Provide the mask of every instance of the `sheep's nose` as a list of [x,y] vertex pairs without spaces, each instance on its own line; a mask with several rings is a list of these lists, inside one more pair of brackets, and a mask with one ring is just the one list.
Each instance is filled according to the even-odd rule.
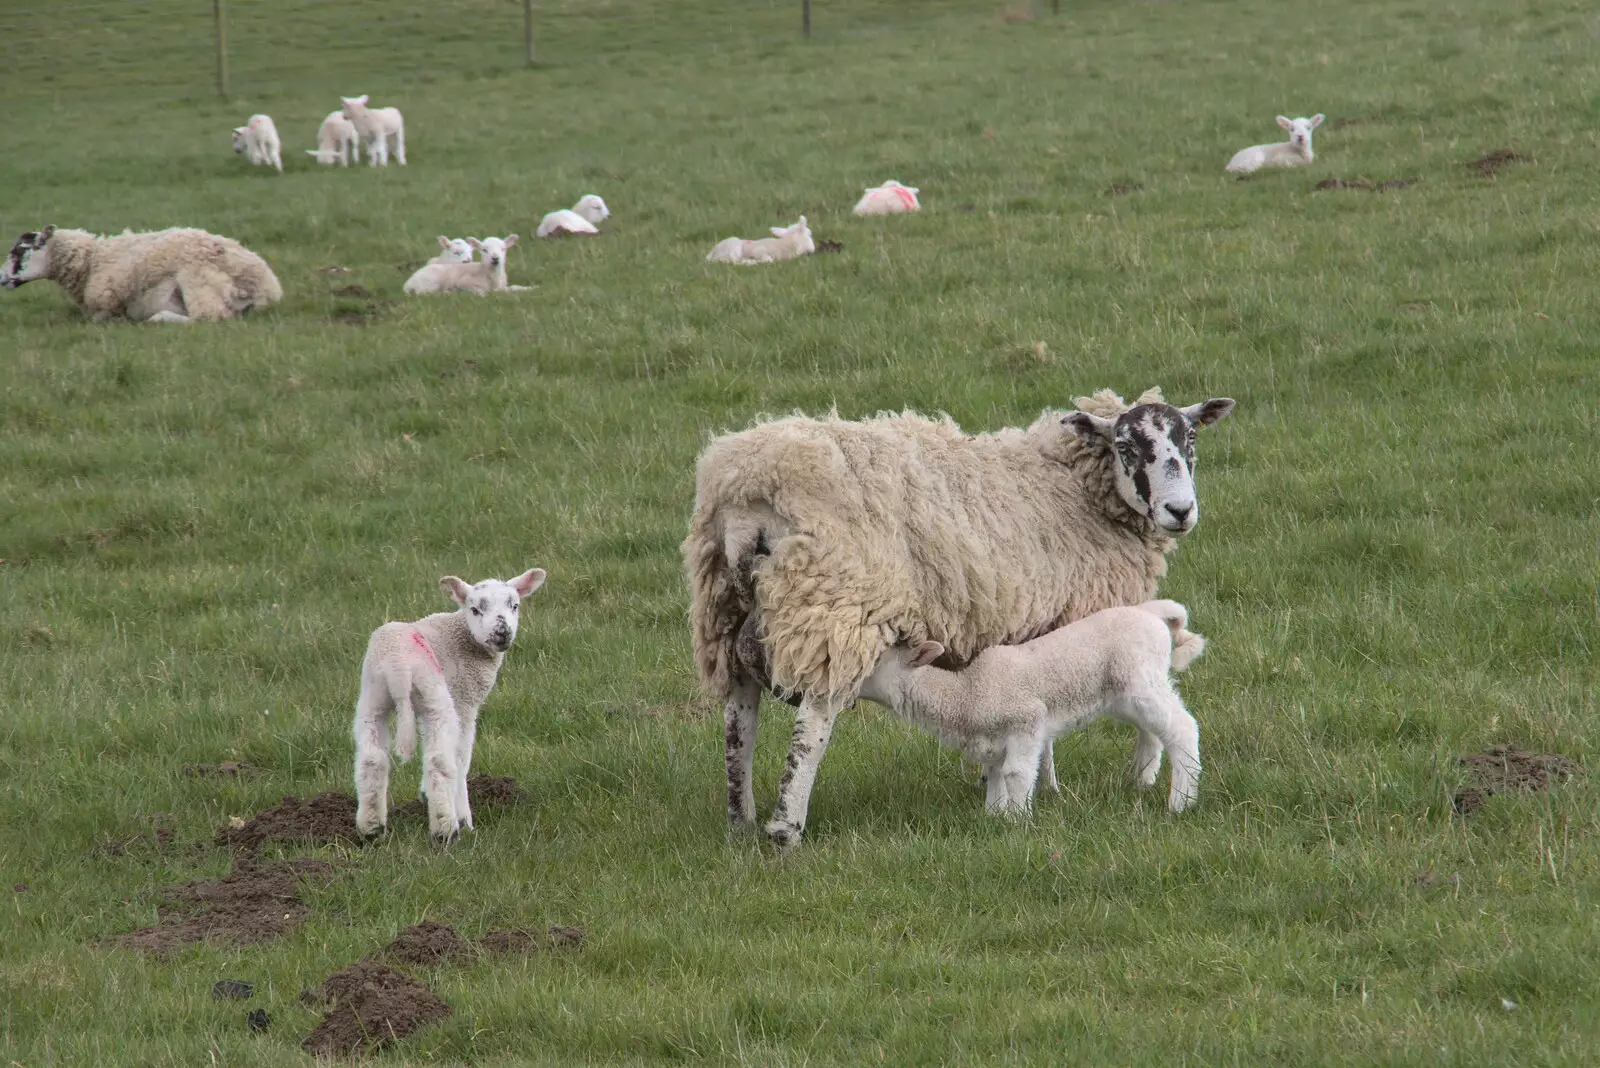
[[1189,517],[1194,512],[1194,505],[1191,503],[1180,508],[1171,504],[1165,505],[1165,509],[1179,524],[1186,523]]

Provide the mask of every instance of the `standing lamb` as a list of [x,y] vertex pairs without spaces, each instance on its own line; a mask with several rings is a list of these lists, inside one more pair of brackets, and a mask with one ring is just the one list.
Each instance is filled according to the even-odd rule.
[[254,165],[271,165],[281,173],[283,169],[280,152],[281,143],[273,121],[267,114],[254,114],[245,126],[232,129],[233,150],[237,153],[245,153],[249,162]]
[[599,233],[598,224],[608,218],[610,213],[603,199],[595,194],[584,195],[571,209],[562,209],[545,214],[536,231],[536,236],[540,238],[574,235],[594,235]]
[[512,234],[503,239],[493,237],[482,240],[468,237],[467,242],[482,253],[481,262],[449,263],[431,262],[418,270],[404,283],[403,292],[410,294],[424,294],[448,292],[471,292],[483,295],[493,292],[524,291],[529,287],[508,285],[506,259],[508,250],[518,243],[518,234]]
[[1225,169],[1227,173],[1250,174],[1265,166],[1292,166],[1308,164],[1314,160],[1312,145],[1312,131],[1324,121],[1325,116],[1320,113],[1310,118],[1298,118],[1291,120],[1281,115],[1276,118],[1277,124],[1292,135],[1288,142],[1259,145],[1241,150],[1231,158]]
[[752,240],[730,237],[717,244],[706,258],[708,262],[723,262],[750,265],[790,259],[814,253],[815,246],[806,218],[803,214],[796,223],[786,228],[771,228],[772,237]]
[[400,165],[406,165],[404,121],[399,109],[392,107],[373,109],[367,108],[368,94],[353,98],[342,98],[342,115],[352,123],[358,133],[367,143],[369,166],[387,166],[389,157],[388,138],[393,135],[396,139],[396,157]]
[[346,119],[342,111],[333,111],[323,120],[318,132],[318,149],[305,151],[317,158],[318,164],[331,165],[337,161],[342,166],[348,167],[353,152],[355,161],[360,162],[360,142],[354,124]]
[[136,321],[187,322],[193,319],[218,320],[276,303],[283,297],[282,287],[264,260],[230,239],[190,228],[105,236],[47,226],[42,231],[22,233],[11,250],[0,276],[0,287],[11,289],[38,279],[55,279],[94,322],[121,316]]
[[536,567],[508,582],[491,579],[469,586],[454,575],[440,579],[440,589],[460,606],[457,611],[436,613],[411,623],[387,622],[373,633],[363,662],[361,687],[354,723],[358,832],[367,836],[386,828],[391,748],[403,763],[415,753],[420,723],[424,751],[422,791],[427,801],[430,831],[437,840],[450,840],[462,826],[474,830],[467,789],[479,710],[493,688],[504,655],[516,638],[520,601],[542,586],[547,572]]
[[907,411],[853,423],[836,417],[778,419],[715,439],[698,458],[696,507],[682,548],[691,589],[692,642],[702,686],[724,700],[729,821],[738,829],[755,820],[751,773],[762,687],[800,699],[778,801],[765,832],[780,846],[800,841],[812,784],[839,712],[853,701],[884,649],[898,641],[938,641],[958,663],[993,645],[1023,642],[1102,608],[1148,601],[1166,570],[1165,555],[1199,520],[1193,475],[1195,431],[1229,415],[1235,402],[1220,397],[1182,409],[1167,405],[1155,388],[1130,407],[1109,390],[1077,400],[1078,412],[1047,411],[1028,428],[967,435],[947,417],[936,421]]
[[892,179],[878,187],[867,188],[864,195],[854,206],[853,213],[858,216],[866,216],[913,212],[917,212],[921,209],[917,197],[920,189],[904,186]]
[[1204,638],[1187,630],[1187,611],[1177,602],[1162,600],[1105,609],[1021,645],[989,647],[960,672],[930,666],[945,650],[937,641],[888,649],[862,687],[861,695],[884,705],[985,767],[990,813],[1019,813],[1029,809],[1046,748],[1053,738],[1107,715],[1135,725],[1139,733],[1132,765],[1138,784],[1154,786],[1164,749],[1172,752],[1169,809],[1180,813],[1196,799],[1199,773],[1198,727],[1171,683],[1170,671],[1181,671],[1204,650]]

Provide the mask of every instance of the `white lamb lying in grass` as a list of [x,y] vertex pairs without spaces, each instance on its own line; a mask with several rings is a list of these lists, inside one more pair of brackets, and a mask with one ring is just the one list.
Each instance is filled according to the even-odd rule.
[[473,292],[481,295],[503,291],[525,291],[530,287],[507,285],[506,258],[508,250],[518,242],[518,235],[512,234],[505,238],[466,239],[471,247],[481,252],[482,260],[478,262],[454,263],[429,263],[414,273],[403,286],[405,294],[421,294],[452,292]]
[[462,826],[474,830],[467,789],[479,709],[492,690],[505,652],[511,647],[517,631],[520,601],[542,586],[547,572],[536,567],[508,582],[492,579],[471,586],[451,575],[440,580],[440,589],[460,606],[457,611],[432,614],[412,623],[390,621],[373,632],[363,663],[361,688],[354,723],[358,832],[367,836],[386,828],[391,738],[394,754],[404,763],[414,754],[420,728],[424,751],[422,791],[428,806],[430,832],[438,840],[450,840]]
[[864,196],[854,205],[853,214],[863,216],[916,212],[921,209],[917,198],[918,188],[904,186],[892,179],[878,187],[866,189]]
[[344,117],[343,111],[333,111],[323,120],[318,132],[318,149],[305,151],[314,156],[319,164],[330,165],[337,161],[342,166],[349,166],[352,153],[356,163],[360,162],[360,142],[354,124]]
[[730,237],[717,244],[706,258],[708,262],[722,262],[750,265],[790,259],[813,253],[815,246],[806,218],[803,214],[796,223],[786,228],[771,228],[772,237],[752,240]]
[[1182,670],[1204,650],[1204,638],[1187,630],[1186,608],[1170,600],[1152,600],[1139,605],[1104,609],[1020,646],[990,646],[960,672],[926,666],[945,651],[938,642],[894,646],[885,652],[860,693],[924,728],[984,766],[987,782],[987,809],[994,813],[1018,813],[1030,807],[1043,754],[1053,738],[1107,715],[1134,724],[1139,730],[1132,768],[1140,786],[1154,785],[1164,748],[1172,750],[1169,809],[1181,812],[1196,800],[1200,766],[1197,723],[1183,706],[1168,673]]
[[254,114],[244,127],[233,128],[233,150],[237,153],[244,153],[252,165],[270,165],[282,173],[281,143],[273,121],[267,114]]
[[473,261],[474,254],[473,239],[452,239],[440,234],[437,240],[442,251],[428,261],[428,265],[468,263]]
[[574,235],[598,235],[598,224],[608,218],[610,213],[603,199],[596,195],[590,194],[582,197],[572,209],[562,209],[545,214],[536,231],[536,236],[540,238]]
[[406,165],[404,121],[401,112],[395,107],[373,109],[367,108],[368,94],[353,98],[342,98],[342,115],[353,124],[357,132],[367,143],[369,166],[387,166],[389,157],[388,138],[393,135],[396,139],[396,157],[400,165]]
[[1308,119],[1303,117],[1291,120],[1281,115],[1276,118],[1277,124],[1292,135],[1288,142],[1252,146],[1236,153],[1230,160],[1225,169],[1227,173],[1250,174],[1265,166],[1292,166],[1308,164],[1314,160],[1312,145],[1312,131],[1324,121],[1325,116],[1320,113]]

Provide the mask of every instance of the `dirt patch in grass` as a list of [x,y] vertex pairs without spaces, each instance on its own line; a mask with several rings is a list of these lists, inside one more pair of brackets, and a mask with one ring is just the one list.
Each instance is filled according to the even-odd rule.
[[170,827],[158,826],[151,832],[118,837],[106,836],[96,843],[92,851],[97,854],[109,857],[120,857],[144,848],[152,848],[158,851],[164,851],[170,848],[176,841],[175,833]]
[[334,307],[326,321],[342,325],[367,326],[387,314],[393,302],[378,300],[371,300],[363,303],[352,299],[345,299]]
[[192,778],[246,778],[262,774],[262,769],[245,762],[229,760],[214,764],[184,764],[181,770],[182,776]]
[[[526,800],[527,794],[511,776],[471,776],[467,781],[470,804],[475,815],[487,811],[492,811],[512,807]],[[427,813],[426,802],[418,798],[390,808],[390,821],[425,818]]]
[[1104,195],[1114,197],[1129,195],[1143,190],[1143,185],[1139,183],[1116,183],[1104,189]]
[[580,949],[585,939],[584,929],[574,926],[552,925],[543,936],[527,928],[506,928],[489,930],[478,943],[484,951],[493,954],[518,954],[527,955],[546,949],[555,951]]
[[815,252],[819,254],[824,253],[838,253],[843,251],[845,247],[842,241],[825,239],[820,241],[816,242]]
[[1335,177],[1319,181],[1315,188],[1319,190],[1357,190],[1373,192],[1383,192],[1407,188],[1419,182],[1421,178],[1383,180],[1375,182],[1365,179],[1346,180]]
[[1478,159],[1460,164],[1477,175],[1483,177],[1491,177],[1510,164],[1522,162],[1533,162],[1531,157],[1509,149],[1501,149],[1486,154]]
[[268,842],[306,842],[311,843],[358,842],[362,840],[355,827],[356,800],[351,795],[338,792],[327,792],[308,799],[286,796],[280,804],[236,825],[232,824],[219,828],[214,838],[215,845],[252,853]]
[[369,955],[369,959],[389,960],[418,967],[452,962],[472,957],[474,948],[450,926],[426,921],[400,931],[391,943]]
[[353,283],[331,289],[331,295],[338,297],[366,299],[370,299],[375,296],[369,289],[358,283]]
[[1335,130],[1375,123],[1382,122],[1384,117],[1379,114],[1373,114],[1335,117],[1328,123],[1330,130]]
[[242,857],[228,876],[178,885],[164,890],[159,908],[160,923],[109,939],[110,943],[163,957],[189,944],[205,941],[242,946],[277,938],[305,920],[310,911],[299,896],[302,881],[328,881],[334,869],[325,861],[305,859],[262,866]]
[[211,992],[212,1000],[246,1000],[252,997],[254,993],[253,984],[239,980],[222,980],[214,983]]
[[315,1056],[355,1055],[380,1049],[452,1014],[452,1010],[420,980],[375,961],[361,961],[332,974],[310,998],[333,1004],[317,1027],[302,1041],[302,1048]]
[[1569,779],[1583,770],[1579,764],[1559,754],[1535,754],[1514,745],[1492,746],[1484,752],[1459,756],[1456,763],[1467,770],[1468,784],[1454,793],[1452,800],[1455,811],[1464,816],[1470,815],[1482,807],[1494,794],[1519,793],[1547,790],[1551,785]]

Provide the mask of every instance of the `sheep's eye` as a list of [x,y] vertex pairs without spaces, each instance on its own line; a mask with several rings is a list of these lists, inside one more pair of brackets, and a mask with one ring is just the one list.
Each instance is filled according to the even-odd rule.
[[472,607],[471,611],[474,616],[481,616],[481,610],[476,607]]
[[516,613],[519,609],[519,605],[516,603],[511,603],[510,608],[511,612]]

